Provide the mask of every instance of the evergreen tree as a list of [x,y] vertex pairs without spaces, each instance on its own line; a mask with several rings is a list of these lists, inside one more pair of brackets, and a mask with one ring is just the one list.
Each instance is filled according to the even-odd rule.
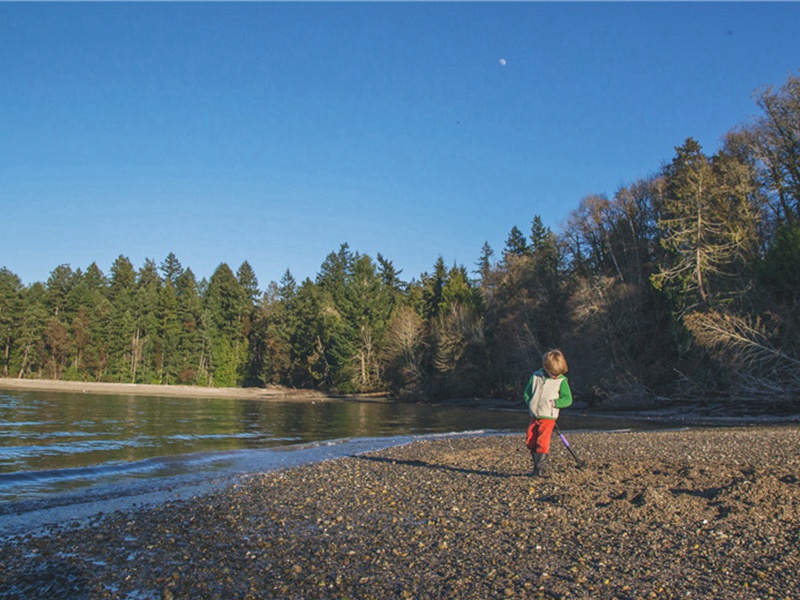
[[558,286],[559,274],[560,253],[556,236],[549,227],[544,226],[540,216],[536,215],[532,221],[531,232],[531,244],[530,249],[533,260],[537,278],[549,291],[553,291]]
[[159,339],[159,291],[162,283],[155,260],[146,259],[144,264],[140,269],[137,275],[133,316],[135,321],[134,335],[131,339],[131,382],[155,383],[159,382],[158,370],[162,366],[163,340]]
[[455,304],[459,304],[472,310],[478,310],[480,303],[480,299],[472,283],[469,279],[466,269],[462,266],[458,266],[454,265],[448,273],[446,281],[442,288],[440,311],[446,311]]
[[46,322],[42,340],[44,345],[43,350],[44,354],[43,358],[46,357],[46,377],[50,379],[59,380],[69,358],[70,345],[69,332],[67,325],[55,316],[51,316]]
[[19,367],[17,378],[23,378],[30,375],[40,378],[44,376],[44,370],[49,360],[44,345],[44,333],[49,315],[49,311],[45,303],[46,288],[40,283],[36,283],[25,290],[24,297],[24,310],[20,327],[17,347],[18,357],[17,363]]
[[297,284],[295,279],[288,268],[280,280],[277,292],[278,298],[283,301],[290,302],[296,296],[297,290]]
[[3,266],[0,270],[0,376],[8,378],[12,368],[12,353],[18,341],[20,333],[19,326],[22,319],[24,310],[23,295],[24,287],[20,278]]
[[754,217],[745,198],[724,194],[719,175],[696,141],[689,137],[683,147],[676,148],[676,155],[664,172],[665,190],[660,206],[659,225],[661,232],[661,244],[666,252],[659,271],[652,276],[653,284],[659,289],[664,289],[674,301],[681,315],[696,308],[706,308],[718,301],[717,293],[722,291],[719,280],[738,275],[752,238],[742,231],[750,228]]
[[291,337],[293,380],[299,387],[330,388],[334,383],[332,370],[326,353],[330,328],[325,325],[323,318],[327,311],[329,318],[336,318],[330,312],[330,302],[325,306],[321,287],[307,278],[298,288],[293,301],[294,326]]
[[227,387],[239,385],[243,379],[247,364],[247,339],[243,329],[248,303],[245,291],[227,264],[222,263],[217,268],[209,281],[205,296],[205,311],[207,316],[208,336],[210,344],[211,368],[214,385]]
[[353,253],[346,243],[341,245],[339,251],[328,255],[322,265],[316,281],[320,294],[319,314],[316,319],[319,325],[319,333],[313,355],[318,366],[315,370],[320,374],[324,374],[330,385],[345,391],[351,391],[352,382],[356,378],[353,358],[357,352],[359,324],[352,319],[358,312],[356,304],[358,299],[352,286],[356,261],[361,258],[357,253]]
[[133,266],[129,259],[121,255],[114,261],[110,270],[111,275],[108,292],[111,305],[111,311],[107,335],[108,345],[108,352],[109,376],[113,381],[132,382],[132,377],[134,353],[134,343],[138,338],[135,316],[136,310],[135,302],[136,282],[136,274]]
[[258,286],[258,280],[249,262],[244,261],[237,272],[237,279],[243,290],[245,299],[249,304],[249,306],[254,307],[258,301],[260,293]]
[[[291,301],[283,298],[280,285],[272,281],[268,286],[261,304],[255,312],[252,331],[249,342],[250,353],[248,371],[248,379],[251,383],[264,384],[291,384],[291,347],[292,321],[290,309]],[[287,292],[293,296],[294,292]]]
[[775,240],[769,249],[761,266],[760,275],[760,280],[767,285],[778,298],[792,308],[795,315],[797,309],[800,305],[800,225],[793,226],[785,225],[778,230]]
[[484,286],[488,279],[491,269],[491,258],[495,253],[487,241],[482,245],[481,254],[476,264],[477,268],[476,273],[479,275],[482,287]]
[[87,289],[91,292],[99,292],[104,295],[108,284],[108,281],[106,277],[95,262],[92,262],[87,269],[83,277],[83,281]]
[[378,252],[377,259],[381,280],[384,286],[391,290],[399,292],[401,291],[404,285],[399,277],[403,270],[398,271],[394,266],[393,261],[386,259]]
[[442,308],[443,294],[444,286],[447,280],[447,270],[445,266],[443,258],[439,256],[434,266],[434,270],[433,275],[422,274],[422,282],[423,318],[429,321],[437,316]]
[[174,253],[170,252],[160,266],[160,268],[164,281],[174,285],[179,277],[183,274],[184,270],[180,262]]
[[504,252],[504,259],[510,256],[514,256],[519,257],[528,254],[530,250],[524,235],[515,224],[512,228],[506,241]]
[[76,283],[76,277],[69,264],[64,264],[57,267],[52,271],[46,285],[47,293],[47,303],[56,319],[60,311],[64,310],[67,304],[67,298],[74,287]]
[[181,331],[179,319],[178,300],[176,287],[172,279],[166,279],[163,284],[158,290],[157,313],[157,324],[156,337],[158,345],[156,353],[157,359],[155,367],[159,381],[168,384],[178,382],[179,369],[182,362],[178,354]]
[[73,275],[73,284],[66,298],[64,310],[59,313],[59,320],[68,327],[70,358],[62,374],[63,378],[73,380],[96,380],[101,377],[106,366],[107,358],[106,334],[110,310],[110,306],[107,296],[107,280],[96,264],[92,263],[84,274],[79,268]]
[[372,391],[378,389],[381,384],[380,348],[396,299],[396,288],[385,283],[386,268],[379,274],[375,264],[370,257],[363,255],[356,259],[352,281],[353,313],[346,317],[356,325],[356,353],[350,360],[356,359],[356,374],[348,383],[358,391]]
[[134,267],[130,260],[126,257],[120,255],[114,262],[110,270],[111,274],[109,291],[112,301],[116,301],[117,297],[121,294],[131,293],[136,283],[136,275]]
[[209,384],[209,362],[208,351],[209,345],[203,315],[202,301],[198,289],[198,285],[194,274],[189,267],[176,279],[175,286],[177,301],[177,315],[180,327],[178,332],[177,349],[180,364],[176,366],[178,383],[187,384],[194,383]]
[[87,307],[81,306],[69,324],[69,328],[68,333],[71,341],[74,354],[72,362],[68,367],[64,377],[70,380],[81,380],[85,381],[90,379],[89,366],[91,359],[87,360],[87,355],[92,352],[93,339],[92,332],[92,326]]

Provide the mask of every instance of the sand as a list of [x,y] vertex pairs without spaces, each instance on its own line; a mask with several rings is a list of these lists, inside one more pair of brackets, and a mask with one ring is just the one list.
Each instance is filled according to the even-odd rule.
[[235,485],[186,500],[97,516],[88,523],[63,525],[35,535],[21,535],[0,543],[0,598],[305,598],[609,598],[696,598],[711,599],[800,598],[800,427],[792,425],[778,427],[695,429],[672,431],[570,434],[572,447],[589,465],[581,470],[557,439],[551,456],[552,476],[542,480],[530,477],[530,460],[519,435],[435,439],[291,469],[248,476]]
[[90,393],[116,395],[159,396],[167,396],[193,398],[234,398],[291,401],[296,400],[304,401],[311,399],[316,401],[335,398],[314,390],[297,389],[278,386],[269,386],[261,388],[226,388],[194,386],[133,384],[97,382],[83,382],[52,380],[0,378],[0,389],[23,391],[45,391],[75,393]]

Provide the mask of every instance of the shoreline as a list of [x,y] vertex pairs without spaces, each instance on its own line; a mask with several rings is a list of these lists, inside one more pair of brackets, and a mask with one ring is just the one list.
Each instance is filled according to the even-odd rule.
[[[395,402],[484,409],[526,411],[523,403],[496,398],[471,397],[467,398],[421,399],[410,400],[394,398],[387,393],[341,394],[271,385],[264,388],[221,388],[197,386],[95,382],[7,378],[0,377],[0,390],[139,396],[161,396],[187,398],[219,398],[284,402]],[[776,414],[770,412],[768,408],[758,410],[751,406],[744,410],[727,403],[701,403],[694,405],[683,403],[674,403],[661,407],[634,409],[591,408],[584,402],[577,401],[569,410],[599,418],[623,418],[670,422],[679,421],[685,424],[702,426],[714,424],[733,425],[752,422],[759,424],[773,423],[778,424],[800,422],[800,412],[795,411]]]
[[29,391],[43,391],[73,393],[87,393],[117,395],[150,396],[165,396],[191,398],[225,398],[290,401],[315,400],[335,400],[339,397],[327,395],[316,390],[301,390],[276,386],[269,386],[265,388],[222,388],[194,386],[127,383],[89,382],[32,379],[0,378],[0,390]]
[[[85,523],[96,515],[130,510],[148,505],[160,506],[183,499],[205,495],[213,491],[234,485],[249,476],[350,457],[369,452],[409,444],[427,436],[398,435],[393,437],[352,439],[337,443],[314,442],[292,446],[280,446],[258,450],[243,450],[197,453],[183,456],[189,461],[202,454],[206,454],[205,463],[216,462],[218,466],[159,478],[132,479],[63,491],[48,495],[18,500],[0,501],[0,542],[22,534],[36,534],[58,524],[71,523]],[[452,437],[468,435],[455,433]]]
[[[0,390],[135,396],[159,396],[189,398],[216,398],[284,402],[395,402],[493,410],[526,411],[523,403],[496,398],[471,397],[467,398],[419,399],[411,400],[394,398],[386,393],[344,394],[328,393],[316,390],[291,388],[275,385],[271,385],[264,388],[222,388],[195,386],[98,382],[84,382],[52,380],[6,378],[0,377]],[[755,411],[752,406],[745,410],[726,403],[701,403],[694,405],[675,403],[660,407],[620,410],[598,407],[592,408],[584,402],[577,401],[569,410],[588,416],[604,419],[629,419],[659,422],[679,422],[683,424],[700,426],[719,425],[735,426],[751,423],[759,425],[800,423],[800,411],[772,413],[767,408]]]
[[6,378],[0,377],[0,390],[25,391],[37,391],[63,393],[79,393],[138,396],[163,396],[187,398],[222,398],[267,401],[294,402],[403,402],[423,404],[454,405],[469,406],[473,408],[501,409],[518,408],[522,405],[507,400],[488,398],[479,398],[431,400],[401,400],[393,398],[387,393],[340,394],[308,389],[301,389],[272,385],[262,388],[223,388],[196,386],[99,382],[84,382],[53,380]]
[[405,598],[677,598],[694,597],[733,600],[800,597],[800,548],[796,543],[800,525],[800,426],[572,434],[571,447],[590,464],[580,470],[562,445],[551,446],[551,478],[530,478],[530,459],[518,436],[420,440],[405,445],[288,469],[251,475],[219,490],[191,498],[97,516],[81,527],[67,522],[42,533],[0,541],[0,597],[203,598],[318,599],[348,597],[364,599]]

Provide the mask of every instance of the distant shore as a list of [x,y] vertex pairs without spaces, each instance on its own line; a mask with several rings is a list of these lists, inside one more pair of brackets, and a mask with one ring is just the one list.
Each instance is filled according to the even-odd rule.
[[93,382],[0,378],[0,389],[81,393],[148,396],[165,396],[195,398],[232,398],[288,401],[293,400],[299,401],[312,399],[316,401],[325,400],[335,400],[336,398],[315,390],[297,389],[278,386],[239,388],[206,387],[183,385],[133,384],[123,383]]
[[[302,389],[273,385],[263,387],[229,388],[180,385],[138,384],[99,382],[84,382],[52,380],[6,378],[0,378],[0,390],[37,391],[45,391],[65,393],[85,393],[140,396],[164,396],[190,398],[220,398],[291,402],[381,401],[392,399],[387,393],[359,394],[339,394],[307,389]],[[513,407],[514,403],[507,400],[488,398],[454,398],[435,401],[436,404],[451,405],[467,405],[471,407],[492,409]]]

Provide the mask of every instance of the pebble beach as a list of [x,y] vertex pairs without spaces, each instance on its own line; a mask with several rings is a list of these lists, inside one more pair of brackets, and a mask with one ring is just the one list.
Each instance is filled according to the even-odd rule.
[[582,469],[554,436],[549,479],[531,478],[531,460],[520,434],[432,439],[367,454],[246,477],[222,489],[183,500],[118,511],[0,540],[0,598],[230,599],[403,598],[696,598],[711,599],[800,598],[800,426],[782,426],[665,431],[567,434],[573,449],[588,464]]

